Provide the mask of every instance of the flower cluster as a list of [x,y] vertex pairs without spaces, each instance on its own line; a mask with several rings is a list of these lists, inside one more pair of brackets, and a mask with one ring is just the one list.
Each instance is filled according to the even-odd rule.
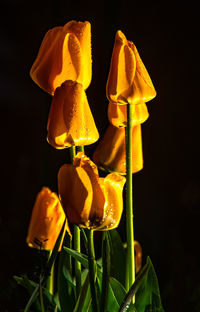
[[[24,286],[33,291],[25,309],[27,312],[39,296],[41,311],[53,310],[58,311],[126,311],[130,304],[130,311],[142,311],[147,308],[162,312],[155,274],[149,259],[142,269],[142,248],[138,242],[134,241],[132,187],[132,173],[140,171],[143,167],[142,139],[141,124],[148,119],[149,115],[146,103],[156,96],[154,86],[133,42],[127,40],[125,36],[121,31],[117,31],[114,44],[106,89],[106,94],[108,101],[108,115],[109,125],[102,139],[99,143],[93,155],[93,161],[85,154],[84,146],[92,144],[99,139],[99,134],[94,121],[87,98],[86,91],[90,84],[92,77],[91,28],[90,22],[81,22],[71,21],[62,27],[56,27],[48,31],[42,42],[37,56],[31,68],[30,73],[32,79],[39,87],[52,96],[52,100],[47,123],[47,141],[54,149],[66,149],[70,152],[71,162],[62,165],[58,171],[57,180],[57,194],[44,186],[37,196],[33,208],[26,241],[30,247],[49,250],[49,258],[44,269],[41,269],[38,285],[28,279],[16,279]],[[123,189],[126,181],[126,244],[123,243],[117,231],[108,231],[118,227],[123,213]],[[93,236],[94,231],[103,231],[102,238],[101,259],[97,262],[95,258],[95,252]],[[141,284],[143,289],[139,293],[140,300],[135,305],[134,296]],[[81,252],[81,233],[87,255]],[[97,167],[109,172],[101,177]],[[158,296],[153,301],[157,305],[152,307],[152,296]],[[139,279],[135,282],[135,271]],[[43,292],[45,286],[45,299],[43,301]],[[54,290],[54,283],[57,278],[57,285]],[[74,231],[72,236],[70,229],[72,226]],[[71,240],[73,238],[73,248]]]
[[127,105],[133,105],[131,121],[133,127],[132,142],[132,172],[134,173],[140,171],[143,167],[142,139],[141,130],[141,124],[147,120],[149,115],[145,102],[149,101],[156,96],[156,93],[148,73],[133,42],[127,40],[125,36],[121,31],[117,31],[113,50],[106,91],[107,97],[109,101],[108,108],[108,118],[110,123],[103,138],[97,148],[93,156],[95,163],[100,167],[106,170],[119,172],[121,174],[126,174],[126,158],[125,135],[125,128],[127,124]]

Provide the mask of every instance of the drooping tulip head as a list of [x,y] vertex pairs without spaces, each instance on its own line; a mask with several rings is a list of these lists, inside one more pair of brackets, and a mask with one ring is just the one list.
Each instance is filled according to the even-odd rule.
[[[112,171],[117,172],[120,174],[126,174],[126,157],[125,134],[125,128],[119,128],[112,126],[110,123],[102,139],[98,145],[93,155],[93,160],[98,166],[98,167],[107,171]],[[133,126],[132,143],[132,173],[135,173],[139,171],[143,168],[143,161],[142,142],[141,129],[141,125]]]
[[145,67],[133,42],[127,40],[125,36],[121,31],[117,31],[112,55],[110,69],[108,77],[107,86],[107,97],[109,101],[120,104],[138,104],[149,101],[156,96],[156,92],[153,85],[149,75]]
[[96,230],[109,230],[117,227],[120,221],[123,208],[123,201],[122,194],[125,178],[117,174],[113,173],[108,175],[104,178],[100,178],[98,172],[96,165],[86,156],[79,152],[74,159],[74,164],[66,164],[61,167],[58,174],[58,188],[62,204],[69,221],[80,226],[90,228]]
[[[41,191],[38,194],[35,201],[29,225],[27,238],[26,239],[27,244],[31,247],[35,248],[40,249],[52,250],[53,249],[62,227],[65,219],[65,214],[56,193],[50,191],[47,187],[43,187]],[[66,223],[66,229],[71,237],[71,234],[67,222]]]
[[90,108],[88,103],[86,94],[81,84],[75,81],[67,80],[59,87],[56,90],[53,98],[48,120],[47,129],[48,132],[47,137],[49,144],[58,149],[62,149],[67,147],[74,146],[88,145],[93,143],[98,140],[99,136]]
[[92,73],[91,43],[91,26],[89,22],[84,22],[70,21],[62,27],[55,27],[47,32],[43,40],[36,58],[31,68],[30,73],[32,79],[37,85],[47,92],[53,95],[57,87],[59,87],[65,80],[73,80],[82,84],[84,89],[88,87],[91,81]]

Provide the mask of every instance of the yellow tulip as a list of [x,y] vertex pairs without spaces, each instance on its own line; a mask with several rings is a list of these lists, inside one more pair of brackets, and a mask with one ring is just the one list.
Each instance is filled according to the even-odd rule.
[[[104,136],[97,147],[93,155],[93,160],[98,166],[98,167],[107,171],[114,171],[120,174],[126,174],[126,158],[125,135],[125,128],[119,128],[112,126],[114,125],[109,124]],[[141,125],[133,126],[132,145],[132,172],[134,173],[140,171],[143,167],[142,139],[141,130]]]
[[[27,244],[31,247],[39,249],[51,250],[53,249],[62,227],[65,219],[65,214],[56,193],[50,191],[50,189],[44,186],[38,194],[36,198],[32,212],[32,214],[29,225],[27,238],[26,239]],[[68,232],[71,237],[71,235],[68,224],[66,219],[66,228],[65,228]]]
[[91,81],[92,73],[91,44],[91,26],[89,22],[84,22],[70,21],[62,27],[55,27],[47,32],[43,40],[36,58],[31,68],[30,73],[31,77],[36,84],[48,93],[53,94],[57,88],[66,80],[74,80],[82,84],[85,90],[88,87]]
[[62,205],[69,221],[80,226],[96,230],[108,230],[116,228],[119,224],[123,208],[123,200],[122,195],[125,178],[115,173],[109,174],[104,178],[100,178],[98,172],[96,165],[85,155],[80,152],[75,156],[73,165],[71,164],[66,164],[61,167],[58,174],[58,188]]
[[[127,124],[127,105],[122,105],[116,104],[112,102],[109,102],[108,109],[108,118],[111,124],[115,126],[116,127],[125,127]],[[135,126],[144,122],[148,119],[149,115],[146,104],[144,103],[140,103],[142,104],[136,105],[134,107],[133,114],[131,117],[131,121],[133,126]]]
[[67,80],[59,87],[56,90],[53,98],[48,120],[47,129],[48,132],[47,137],[49,144],[58,149],[61,149],[72,146],[88,145],[93,143],[98,140],[99,136],[90,108],[88,103],[86,94],[81,84],[75,81]]
[[108,77],[107,86],[107,97],[109,101],[119,104],[140,104],[146,102],[150,100],[156,96],[156,92],[153,85],[149,75],[145,67],[133,42],[127,40],[125,36],[121,31],[117,31],[112,55],[110,69]]

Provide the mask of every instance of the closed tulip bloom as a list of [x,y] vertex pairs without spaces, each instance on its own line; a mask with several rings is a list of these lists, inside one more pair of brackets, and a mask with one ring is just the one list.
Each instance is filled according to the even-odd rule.
[[[50,189],[44,186],[38,194],[36,198],[32,212],[32,214],[29,225],[27,238],[26,239],[27,244],[31,247],[39,249],[51,250],[53,249],[62,227],[65,219],[65,214],[56,193],[50,191]],[[66,229],[71,237],[71,234],[67,222],[66,223]]]
[[58,149],[61,149],[72,146],[88,145],[93,143],[98,140],[99,136],[90,108],[88,103],[86,94],[81,84],[74,81],[69,80],[64,82],[61,86],[56,89],[52,102],[48,120],[47,129],[48,132],[47,137],[49,144]]
[[58,187],[63,207],[69,221],[80,226],[96,230],[109,230],[117,227],[121,218],[123,207],[123,200],[122,195],[125,178],[115,173],[109,174],[104,178],[100,178],[98,172],[96,165],[85,155],[80,152],[75,156],[73,165],[71,164],[66,164],[61,167],[58,174]]
[[[109,102],[108,109],[108,118],[110,123],[116,127],[126,127],[127,123],[127,105],[122,105],[116,104],[112,102]],[[132,113],[131,119],[132,125],[135,126],[144,122],[148,119],[149,115],[146,104],[144,103],[140,103],[142,104],[136,105],[134,106],[133,115]]]
[[[118,128],[113,126],[110,123],[102,139],[96,149],[93,155],[93,160],[98,166],[98,167],[107,171],[113,171],[123,175],[126,174],[126,157],[125,134],[125,128]],[[141,125],[133,126],[132,143],[132,173],[135,173],[139,171],[143,168],[143,161],[142,144]]]
[[146,102],[150,100],[156,96],[156,92],[153,85],[149,75],[145,67],[133,42],[127,40],[125,36],[121,31],[117,31],[112,55],[110,69],[108,77],[107,86],[107,96],[109,101],[120,104],[140,104]]
[[70,21],[62,27],[55,27],[47,32],[43,40],[36,58],[31,68],[30,73],[31,77],[36,84],[48,93],[53,94],[57,87],[58,87],[66,80],[74,80],[81,83],[85,89],[88,87],[91,81],[92,73],[91,44],[91,26],[89,22],[82,22]]

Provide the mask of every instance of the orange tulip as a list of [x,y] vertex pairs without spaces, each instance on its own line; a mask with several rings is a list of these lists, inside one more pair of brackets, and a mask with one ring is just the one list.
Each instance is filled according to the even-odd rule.
[[117,31],[112,56],[110,70],[107,83],[107,96],[109,100],[115,103],[122,104],[140,104],[146,102],[150,100],[156,96],[156,92],[153,85],[149,75],[143,63],[133,42],[127,40],[125,36],[121,31]]
[[97,230],[108,230],[116,228],[119,224],[123,208],[123,200],[122,195],[125,178],[115,173],[109,174],[104,178],[100,178],[98,172],[96,165],[85,155],[80,152],[75,156],[73,165],[71,164],[66,164],[61,167],[58,174],[58,188],[62,204],[69,221],[80,226]]
[[[33,208],[29,226],[28,230],[28,234],[26,240],[27,244],[31,247],[40,249],[51,250],[53,249],[62,227],[65,219],[65,214],[56,193],[50,191],[47,187],[43,187],[41,191],[38,194]],[[66,223],[66,229],[71,237],[71,234],[67,222]]]
[[[113,126],[109,124],[104,136],[94,153],[93,157],[93,161],[98,165],[98,167],[107,171],[113,171],[117,172],[121,174],[126,174],[126,158],[125,135],[125,128],[118,128]],[[140,171],[143,167],[142,139],[141,132],[141,125],[133,126],[132,147],[132,172],[134,173]]]
[[82,22],[70,21],[62,27],[55,27],[47,32],[40,47],[37,57],[32,66],[30,72],[31,77],[36,84],[44,90],[51,94],[66,80],[74,80],[82,84],[85,90],[88,87],[91,81],[92,73],[91,46],[91,26],[89,22]]
[[[112,102],[109,102],[108,109],[108,118],[111,124],[115,126],[116,127],[125,127],[127,124],[127,105],[122,105],[116,104]],[[144,122],[148,119],[149,115],[146,104],[144,103],[140,103],[142,104],[136,105],[135,104],[134,109],[133,114],[131,120],[133,126],[135,126]]]
[[55,94],[53,98],[48,120],[47,129],[48,132],[47,137],[49,144],[58,149],[62,149],[68,147],[76,145],[88,145],[93,143],[98,140],[99,136],[87,99],[86,94],[81,84],[74,81],[69,80],[64,82],[61,86],[56,89]]

